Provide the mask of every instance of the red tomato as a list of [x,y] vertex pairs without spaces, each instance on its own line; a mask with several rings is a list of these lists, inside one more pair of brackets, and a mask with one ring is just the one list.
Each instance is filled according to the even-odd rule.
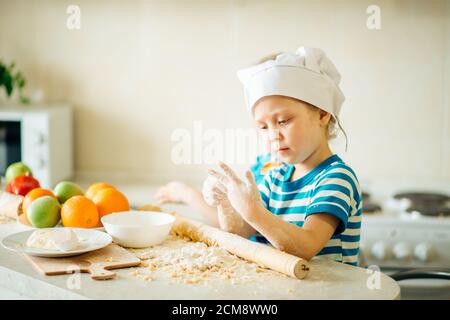
[[11,183],[8,183],[6,187],[6,192],[13,193]]
[[39,181],[34,178],[35,177],[29,176],[19,176],[15,178],[10,182],[12,193],[19,195],[25,196],[28,192],[36,188],[40,187]]

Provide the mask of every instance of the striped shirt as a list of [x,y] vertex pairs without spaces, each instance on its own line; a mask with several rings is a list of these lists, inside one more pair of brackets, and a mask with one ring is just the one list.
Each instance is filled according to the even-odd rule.
[[[317,213],[326,213],[339,218],[339,224],[334,234],[317,255],[340,262],[357,266],[358,261],[362,207],[362,196],[357,177],[353,170],[337,155],[332,155],[304,176],[289,182],[294,170],[294,166],[283,162],[280,167],[271,169],[258,186],[264,206],[275,215],[288,222],[301,227],[308,216]],[[262,235],[256,234],[249,237],[250,240],[265,243],[269,242]]]

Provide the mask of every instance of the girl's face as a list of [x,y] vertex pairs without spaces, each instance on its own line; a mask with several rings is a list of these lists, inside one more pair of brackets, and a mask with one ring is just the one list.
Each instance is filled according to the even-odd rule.
[[280,160],[291,164],[302,163],[311,156],[311,154],[323,146],[327,146],[328,143],[325,130],[331,115],[317,108],[311,106],[299,100],[283,96],[269,96],[261,99],[256,103],[253,109],[253,116],[264,141],[270,149],[272,154],[277,154]]

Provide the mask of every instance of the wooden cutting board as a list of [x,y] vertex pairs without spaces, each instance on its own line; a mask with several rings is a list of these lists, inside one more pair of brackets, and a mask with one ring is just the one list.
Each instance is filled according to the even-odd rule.
[[25,255],[37,269],[44,274],[49,276],[54,275],[60,275],[73,273],[77,272],[90,273],[92,279],[99,280],[105,280],[114,278],[116,274],[109,269],[113,269],[137,266],[140,264],[141,260],[123,248],[115,244],[110,244],[110,245],[102,249],[76,256],[64,258],[47,258]]

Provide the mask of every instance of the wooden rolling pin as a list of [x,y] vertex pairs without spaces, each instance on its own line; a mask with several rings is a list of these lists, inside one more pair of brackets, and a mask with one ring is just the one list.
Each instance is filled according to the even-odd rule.
[[298,279],[302,279],[306,276],[309,269],[306,260],[300,258],[286,253],[264,244],[248,240],[235,234],[229,233],[190,219],[175,215],[177,219],[174,224],[171,231],[174,235],[185,236],[195,241],[200,241],[212,246],[219,246],[233,254],[242,258],[256,263],[260,265]]

